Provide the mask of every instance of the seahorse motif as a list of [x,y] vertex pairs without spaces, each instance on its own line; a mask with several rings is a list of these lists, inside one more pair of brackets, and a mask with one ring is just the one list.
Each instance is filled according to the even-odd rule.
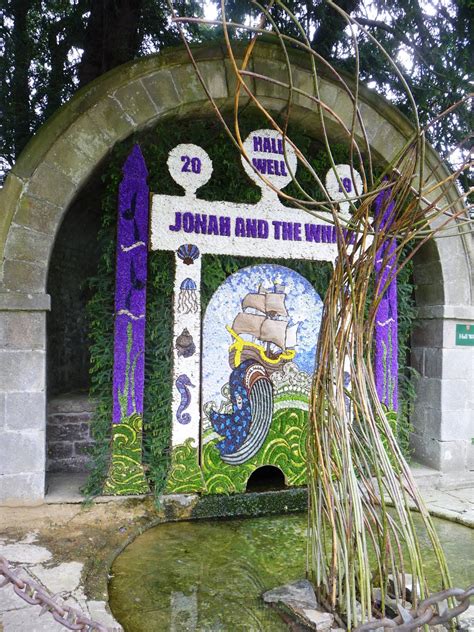
[[188,424],[191,420],[191,417],[189,413],[184,413],[183,415],[184,410],[188,407],[191,401],[191,393],[188,387],[194,387],[189,378],[186,374],[182,374],[176,379],[175,384],[181,396],[181,401],[177,410],[176,414],[176,418],[178,422],[184,425]]

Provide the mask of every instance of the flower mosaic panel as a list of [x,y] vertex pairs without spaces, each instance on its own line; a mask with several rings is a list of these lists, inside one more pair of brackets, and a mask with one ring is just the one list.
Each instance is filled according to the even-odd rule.
[[285,267],[272,264],[262,264],[242,269],[230,276],[215,293],[207,308],[203,324],[202,395],[203,406],[202,469],[208,493],[243,491],[250,474],[261,465],[275,465],[281,469],[289,485],[303,484],[305,480],[305,441],[311,377],[315,364],[317,340],[322,316],[322,301],[309,282],[298,273]]
[[[303,485],[306,480],[306,443],[310,389],[322,312],[322,301],[309,282],[297,272],[273,263],[250,266],[233,273],[215,292],[201,320],[201,269],[203,253],[248,256],[250,252],[269,259],[336,260],[339,239],[344,238],[348,252],[356,237],[347,229],[339,237],[330,217],[313,220],[301,210],[284,207],[269,183],[279,190],[288,184],[297,166],[296,156],[274,130],[255,130],[244,143],[250,162],[243,160],[244,171],[262,189],[261,201],[254,205],[204,201],[196,193],[212,176],[212,163],[204,149],[190,144],[177,145],[169,154],[168,167],[174,180],[185,190],[183,196],[153,195],[150,216],[146,166],[139,147],[135,146],[125,164],[119,192],[116,273],[113,396],[112,459],[103,492],[113,494],[147,493],[148,487],[142,463],[142,443],[147,267],[148,248],[175,252],[172,400],[171,465],[165,492],[227,493],[244,491],[250,474],[263,465],[277,466],[284,474],[287,485]],[[393,281],[385,290],[377,314],[375,360],[379,397],[389,408],[396,409],[396,286]],[[339,165],[326,176],[329,195],[339,204],[342,219],[349,217],[352,196],[362,188],[360,175],[346,165]],[[381,226],[390,221],[390,206],[385,210],[382,199],[377,201],[376,215]],[[378,265],[375,272],[382,288],[389,272]],[[387,251],[380,251],[380,262]]]

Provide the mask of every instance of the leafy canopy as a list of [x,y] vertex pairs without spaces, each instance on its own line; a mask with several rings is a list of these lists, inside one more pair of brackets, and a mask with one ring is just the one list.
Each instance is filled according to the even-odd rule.
[[[11,167],[19,153],[40,124],[80,87],[119,64],[180,42],[179,33],[172,23],[167,0],[4,0],[0,13],[0,69],[1,73],[0,102],[2,149],[0,160],[0,176]],[[425,123],[468,93],[468,73],[474,62],[472,46],[473,25],[471,0],[398,0],[388,3],[382,0],[337,0],[337,4],[354,18],[378,40],[401,66],[418,105],[421,119]],[[311,1],[289,0],[284,4],[304,26],[316,51],[351,72],[355,70],[354,51],[346,21],[323,0]],[[369,37],[360,31],[359,35],[361,80],[408,112],[406,95],[396,75]],[[464,107],[430,128],[429,139],[444,155],[450,154],[468,134],[470,125],[468,108]],[[203,16],[204,4],[208,15],[220,12],[220,2],[213,0],[206,2],[178,0],[172,4],[179,15]],[[248,0],[226,0],[226,18],[248,24],[258,11]],[[186,29],[189,40],[194,42],[223,37],[219,28],[189,24]],[[271,9],[276,25],[288,35],[297,35],[296,26],[276,1]],[[243,30],[234,32],[234,37],[249,37]],[[453,165],[460,156],[459,151],[450,158]]]

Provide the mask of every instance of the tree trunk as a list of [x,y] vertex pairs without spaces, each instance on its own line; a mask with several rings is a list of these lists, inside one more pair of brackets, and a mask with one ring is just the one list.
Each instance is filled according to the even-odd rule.
[[18,156],[30,137],[30,127],[31,119],[30,102],[29,71],[31,59],[31,46],[27,21],[27,14],[32,4],[32,0],[13,0],[11,4],[11,14],[13,18],[13,29],[12,33],[13,47],[13,67],[11,91],[11,107],[14,135],[13,140],[15,156]]
[[78,71],[80,86],[84,85],[105,72],[135,57],[140,47],[139,21],[144,0],[97,0],[92,3],[91,13],[88,23],[84,41],[84,51]]

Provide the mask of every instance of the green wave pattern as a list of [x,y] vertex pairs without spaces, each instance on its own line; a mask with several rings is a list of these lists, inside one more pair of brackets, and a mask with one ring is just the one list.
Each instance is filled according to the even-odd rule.
[[168,475],[165,489],[165,493],[188,493],[205,491],[206,488],[199,465],[198,450],[192,445],[194,440],[190,437],[184,443],[173,448],[171,456],[171,467]]
[[287,408],[274,413],[272,423],[266,440],[259,452],[247,462],[237,466],[227,464],[223,462],[216,447],[217,439],[211,441],[204,445],[202,455],[202,462],[201,466],[206,486],[206,492],[210,494],[226,494],[245,491],[249,475],[259,467],[265,465],[271,465],[279,467],[285,476],[286,484],[290,486],[304,485],[307,481],[306,472],[306,448],[308,412],[294,408]]
[[103,493],[109,495],[129,495],[144,494],[149,492],[149,487],[145,477],[142,461],[142,417],[135,413],[118,424],[113,425],[112,444],[112,457],[108,475],[103,488]]

